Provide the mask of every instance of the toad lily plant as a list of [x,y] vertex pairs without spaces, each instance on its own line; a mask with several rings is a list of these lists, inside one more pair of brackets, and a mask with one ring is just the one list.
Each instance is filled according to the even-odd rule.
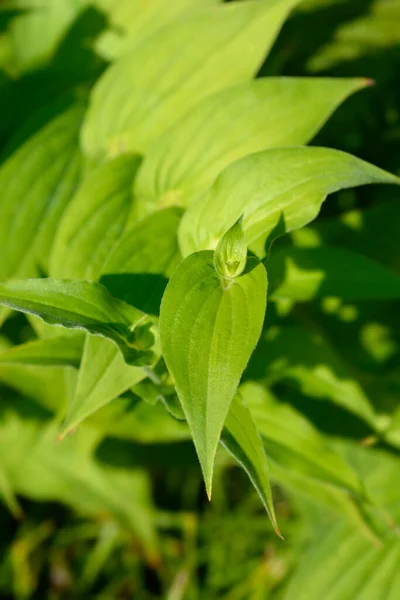
[[[95,423],[96,415],[127,393],[133,393],[152,408],[161,403],[167,419],[178,419],[193,439],[210,499],[216,451],[221,443],[248,473],[277,531],[266,455],[282,469],[287,467],[269,451],[266,439],[286,449],[291,444],[284,415],[269,427],[264,418],[275,409],[246,368],[264,329],[270,261],[274,262],[273,240],[307,225],[316,218],[327,195],[342,189],[369,184],[400,184],[395,176],[339,150],[305,146],[345,98],[370,84],[364,79],[255,77],[289,11],[297,4],[296,0],[251,0],[221,3],[216,0],[186,1],[167,15],[161,9],[145,30],[128,27],[116,42],[103,49],[109,63],[84,100],[74,100],[58,109],[9,154],[0,167],[0,255],[0,322],[4,324],[14,310],[25,312],[37,339],[3,351],[1,361],[41,365],[57,364],[73,372],[66,406],[56,406],[61,438],[86,421]],[[350,466],[331,450],[323,449],[316,477],[346,492],[357,507],[369,502],[362,484]],[[373,277],[381,280],[380,297],[400,297],[399,278],[374,264]],[[356,261],[342,265],[356,298],[369,288]],[[374,409],[363,399],[357,399],[347,408],[379,429]],[[280,285],[295,302],[298,298],[299,286],[289,272]],[[275,284],[271,303],[280,295]]]

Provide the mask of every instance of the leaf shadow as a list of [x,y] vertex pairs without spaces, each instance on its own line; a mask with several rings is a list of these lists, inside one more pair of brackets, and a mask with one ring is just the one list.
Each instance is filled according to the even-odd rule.
[[151,315],[158,316],[160,311],[160,307],[163,294],[168,283],[168,279],[164,275],[155,273],[130,273],[114,274],[110,273],[102,276],[99,282],[107,288],[111,295],[132,305],[136,308]]

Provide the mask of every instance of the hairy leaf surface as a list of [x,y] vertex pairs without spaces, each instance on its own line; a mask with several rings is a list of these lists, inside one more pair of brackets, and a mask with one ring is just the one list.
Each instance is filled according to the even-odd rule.
[[169,282],[162,301],[160,317],[160,331],[162,350],[167,366],[174,380],[175,386],[191,431],[202,468],[207,490],[210,495],[214,458],[222,428],[241,376],[260,335],[266,307],[267,277],[263,266],[257,259],[249,257],[244,273],[227,284],[218,275],[214,265],[214,252],[204,251],[190,256],[178,266]]

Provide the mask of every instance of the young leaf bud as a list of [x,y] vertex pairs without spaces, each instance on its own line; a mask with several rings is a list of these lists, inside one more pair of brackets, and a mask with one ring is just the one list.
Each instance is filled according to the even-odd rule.
[[224,235],[219,242],[215,251],[215,258],[214,256],[215,267],[220,276],[226,279],[232,279],[239,276],[245,268],[247,257],[247,247],[244,234],[242,227],[242,216]]

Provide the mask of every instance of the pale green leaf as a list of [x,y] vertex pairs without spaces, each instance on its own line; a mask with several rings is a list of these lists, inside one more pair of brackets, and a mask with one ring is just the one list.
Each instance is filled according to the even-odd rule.
[[85,344],[81,367],[79,372],[77,384],[74,396],[68,408],[67,418],[63,424],[61,434],[63,436],[76,427],[89,416],[125,392],[138,382],[145,378],[147,374],[143,368],[128,365],[116,346],[110,340],[93,336],[87,336]]
[[277,534],[281,537],[275,514],[270,486],[270,480],[267,459],[258,430],[253,420],[251,413],[244,403],[240,392],[238,393],[233,400],[230,407],[221,436],[221,442],[237,460],[247,473],[262,501]]
[[204,251],[190,256],[181,263],[172,275],[162,300],[160,319],[160,333],[163,356],[172,377],[192,434],[202,468],[207,490],[210,496],[214,458],[223,425],[243,371],[257,342],[261,332],[266,306],[267,278],[264,267],[253,257],[249,257],[246,269],[240,276],[229,282],[220,279],[214,266],[214,252]]
[[44,321],[49,324],[62,326],[71,329],[82,329],[94,335],[98,335],[111,339],[119,348],[127,361],[136,364],[150,364],[154,359],[152,351],[147,350],[153,345],[146,339],[142,342],[142,334],[150,328],[150,322],[145,314],[132,306],[111,296],[107,290],[102,285],[92,282],[76,280],[60,280],[48,278],[38,279],[18,280],[0,284],[0,303],[17,310],[39,316]]
[[392,299],[400,297],[400,277],[385,267],[357,253],[338,247],[323,246],[316,248],[302,248],[292,247],[280,249],[276,252],[272,251],[267,264],[270,284],[270,295],[272,299],[279,299],[283,298],[301,302],[328,296],[341,298],[347,300],[361,300]]
[[280,235],[306,225],[318,215],[321,206],[327,195],[341,189],[373,183],[385,183],[400,184],[399,179],[382,170],[343,152],[331,149],[312,147],[294,147],[267,150],[241,159],[224,170],[210,189],[187,210],[181,222],[179,236],[181,249],[184,255],[204,249],[215,248],[222,235],[244,214],[243,227],[248,245],[261,256],[265,255],[265,244]]
[[[51,247],[58,221],[77,186],[81,162],[77,146],[77,138],[82,116],[82,107],[75,106],[54,119],[11,155],[0,169],[0,186],[2,190],[0,201],[0,280],[36,276],[38,267],[46,272]],[[4,310],[1,314],[4,319]]]
[[203,98],[222,89],[251,79],[261,64],[290,8],[296,4],[298,0],[250,0],[245,2],[235,2],[208,8],[202,12],[176,22],[148,38],[109,67],[94,88],[83,130],[82,143],[85,153],[92,155],[113,155],[123,152],[144,152],[151,142],[177,121]]
[[122,156],[96,169],[95,169],[79,188],[76,194],[70,203],[61,220],[54,243],[50,265],[50,274],[54,277],[96,280],[99,276],[105,260],[123,231],[133,204],[132,189],[132,184],[139,162],[138,157],[130,156]]
[[82,355],[83,347],[83,337],[79,336],[73,337],[61,337],[31,341],[20,345],[17,345],[5,351],[0,351],[0,363],[14,363],[30,365],[36,365],[51,366],[53,365],[79,367]]
[[271,77],[248,82],[238,86],[224,90],[205,99],[149,148],[135,183],[135,192],[139,200],[146,207],[176,203],[187,205],[200,193],[210,186],[221,171],[231,163],[249,154],[269,148],[306,143],[318,130],[333,111],[348,95],[366,85],[366,79],[323,79]]

